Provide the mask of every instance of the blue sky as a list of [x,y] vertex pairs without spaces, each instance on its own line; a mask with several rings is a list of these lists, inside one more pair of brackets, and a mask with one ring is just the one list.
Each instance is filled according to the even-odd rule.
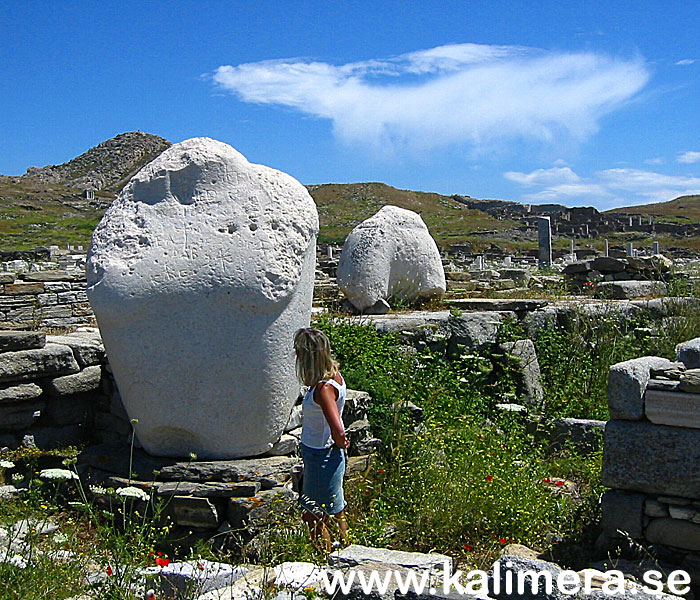
[[40,2],[7,0],[0,5],[0,66],[0,174],[22,174],[28,166],[60,163],[121,132],[139,129],[176,141],[204,135],[229,143],[251,160],[288,172],[304,183],[381,181],[400,188],[538,203],[551,202],[604,208],[666,200],[700,190],[700,5],[698,1],[503,2],[499,0],[343,2],[252,2]]

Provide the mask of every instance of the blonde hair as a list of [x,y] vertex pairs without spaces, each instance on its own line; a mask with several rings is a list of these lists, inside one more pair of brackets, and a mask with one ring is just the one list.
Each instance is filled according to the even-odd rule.
[[296,354],[296,373],[302,384],[312,387],[322,380],[334,378],[339,371],[339,365],[331,356],[330,342],[323,332],[314,328],[301,328],[294,335],[294,346]]

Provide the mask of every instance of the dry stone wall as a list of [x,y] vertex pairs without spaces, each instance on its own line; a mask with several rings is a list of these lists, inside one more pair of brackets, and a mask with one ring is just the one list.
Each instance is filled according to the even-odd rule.
[[603,529],[612,538],[628,537],[654,545],[692,575],[694,582],[700,580],[700,368],[700,337],[677,346],[677,362],[657,357],[646,357],[615,364],[609,372],[608,397],[611,419],[606,425],[602,480],[604,484],[612,489],[604,494],[602,501]]
[[9,329],[42,327],[47,328],[72,328],[85,325],[93,325],[95,321],[86,293],[86,282],[84,272],[70,272],[62,270],[47,270],[16,274],[12,272],[0,272],[0,328]]

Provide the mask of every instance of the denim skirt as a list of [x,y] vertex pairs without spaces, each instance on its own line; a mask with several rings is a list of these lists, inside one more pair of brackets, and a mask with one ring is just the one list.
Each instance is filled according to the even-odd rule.
[[317,449],[306,446],[302,442],[300,446],[304,467],[302,489],[299,498],[300,505],[305,509],[315,514],[336,514],[345,509],[347,505],[344,498],[343,481],[346,465],[345,452],[335,446],[324,449]]

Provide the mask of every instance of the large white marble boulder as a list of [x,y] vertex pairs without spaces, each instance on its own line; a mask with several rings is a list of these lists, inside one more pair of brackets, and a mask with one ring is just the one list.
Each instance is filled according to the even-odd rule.
[[195,138],[173,145],[134,176],[102,218],[93,235],[87,263],[88,296],[96,315],[110,364],[130,419],[138,419],[135,432],[146,450],[155,455],[184,456],[193,451],[201,458],[219,459],[253,455],[267,451],[283,431],[299,390],[294,371],[293,335],[296,329],[310,324],[318,217],[314,202],[305,188],[288,174],[252,163],[229,145],[207,138]]
[[357,309],[362,311],[374,306],[377,302],[395,298],[412,301],[444,294],[446,288],[444,272],[438,248],[421,217],[412,211],[388,205],[381,208],[377,213],[354,228],[345,241],[337,270],[337,279],[340,289]]

